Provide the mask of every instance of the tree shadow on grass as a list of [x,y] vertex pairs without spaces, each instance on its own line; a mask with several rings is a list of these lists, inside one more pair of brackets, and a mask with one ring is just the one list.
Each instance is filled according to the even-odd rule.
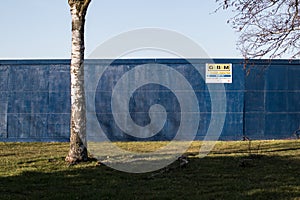
[[[300,160],[292,157],[268,156],[251,157],[247,156],[243,157],[225,156],[209,156],[201,159],[194,157],[189,157],[189,163],[183,168],[179,167],[177,162],[165,168],[155,172],[142,174],[130,174],[113,170],[103,165],[97,166],[95,161],[89,165],[70,166],[69,168],[60,171],[56,170],[50,173],[44,173],[41,171],[25,171],[17,176],[0,177],[0,187],[1,199],[109,199],[220,199],[293,199],[300,196],[300,184],[299,173]],[[56,165],[56,162],[50,162],[49,165]]]

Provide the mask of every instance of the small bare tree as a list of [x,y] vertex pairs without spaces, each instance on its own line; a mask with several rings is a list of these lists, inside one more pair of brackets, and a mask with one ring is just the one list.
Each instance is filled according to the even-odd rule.
[[280,57],[286,55],[292,58],[300,57],[300,27],[299,4],[299,0],[223,0],[215,0],[225,9],[232,9],[235,14],[233,18],[229,20],[233,27],[235,29],[241,34],[237,44],[245,58],[252,58],[271,57],[269,58]]

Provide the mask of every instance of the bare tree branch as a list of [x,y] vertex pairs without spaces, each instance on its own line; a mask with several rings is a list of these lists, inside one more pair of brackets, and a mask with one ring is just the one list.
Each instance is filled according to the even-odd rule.
[[215,0],[225,9],[232,9],[236,14],[230,21],[234,29],[236,29],[240,34],[238,45],[244,56],[248,58],[255,57],[268,57],[272,58],[275,57],[288,56],[295,58],[300,56],[300,48],[299,50],[300,42],[300,25],[299,4],[299,0],[259,0],[255,1],[251,0]]

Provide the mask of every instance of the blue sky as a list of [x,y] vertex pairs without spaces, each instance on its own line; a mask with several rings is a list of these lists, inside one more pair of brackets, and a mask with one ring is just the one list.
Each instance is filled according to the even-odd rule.
[[[215,14],[212,14],[218,5],[212,0],[191,0],[187,1],[177,0],[132,0],[128,1],[124,0],[92,0],[88,12],[86,20],[86,57],[100,44],[114,36],[124,32],[139,28],[152,27],[175,31],[192,39],[205,50],[210,57],[217,58],[234,58],[241,57],[236,47],[236,42],[238,35],[226,22],[230,17],[230,11],[221,11]],[[1,26],[0,49],[0,59],[5,59],[66,58],[70,58],[71,42],[71,18],[68,5],[67,0],[10,0],[1,2],[0,22]]]

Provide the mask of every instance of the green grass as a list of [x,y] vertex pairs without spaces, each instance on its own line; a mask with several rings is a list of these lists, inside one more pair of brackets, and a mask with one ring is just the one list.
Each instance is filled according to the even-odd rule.
[[[189,158],[189,164],[184,168],[179,168],[177,162],[166,168],[155,172],[140,174],[130,174],[114,170],[103,165],[99,165],[94,160],[76,165],[69,166],[64,162],[64,158],[68,151],[68,143],[0,143],[0,199],[123,199],[232,199],[300,199],[300,142],[295,140],[288,141],[253,141],[249,149],[249,142],[218,142],[213,151],[204,159],[197,156],[201,142],[194,142],[186,154]],[[145,152],[154,151],[165,145],[165,142],[151,142],[133,143],[116,143],[120,147],[132,151]]]

